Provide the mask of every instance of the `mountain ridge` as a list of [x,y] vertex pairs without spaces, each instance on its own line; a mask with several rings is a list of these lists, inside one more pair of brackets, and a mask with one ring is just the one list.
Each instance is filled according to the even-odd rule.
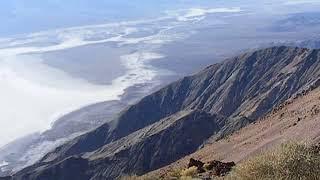
[[[78,158],[84,162],[84,166],[95,162],[85,156],[86,154],[99,151],[104,146],[116,142],[125,137],[158,122],[162,119],[173,115],[180,112],[198,111],[208,114],[215,114],[223,118],[216,130],[212,130],[210,136],[216,139],[220,139],[245,126],[261,117],[273,109],[272,108],[282,103],[290,97],[300,92],[315,83],[320,75],[320,50],[311,50],[303,48],[293,48],[281,46],[282,47],[274,47],[246,53],[233,58],[230,58],[220,63],[209,66],[200,72],[177,81],[144,98],[136,104],[129,107],[123,111],[113,120],[88,133],[78,137],[59,147],[52,152],[47,154],[40,162],[17,173],[13,179],[23,179],[31,175],[34,179],[38,179],[44,175],[52,172],[61,173],[62,177],[64,173],[59,167],[69,163]],[[124,173],[118,169],[113,171],[112,177],[107,167],[103,167],[98,171],[92,171],[88,167],[85,172],[93,179],[98,176],[100,178],[111,179],[119,176]],[[139,146],[143,149],[135,149],[133,158],[147,158],[144,154],[140,154],[141,150],[147,150],[146,146]],[[178,140],[173,144],[172,148],[179,149],[180,145]],[[136,170],[145,166],[141,165],[135,169],[130,169],[127,173],[137,172]],[[152,170],[151,166],[138,173],[142,174]],[[184,131],[181,129],[176,129],[173,133],[179,134]],[[201,140],[203,144],[210,137],[204,136]],[[162,162],[162,166],[171,162],[169,158],[166,162]],[[116,159],[119,164],[127,161]],[[110,158],[102,153],[100,157]],[[135,143],[130,145],[131,148],[138,144]],[[157,146],[160,150],[166,147]],[[59,163],[57,167],[50,165]],[[171,159],[176,159],[180,156],[178,155]],[[191,125],[193,121],[188,121]],[[196,129],[197,132],[202,130]],[[189,137],[193,139],[197,137]]]
[[303,92],[289,99],[275,108],[265,116],[261,118],[256,122],[247,126],[240,130],[221,140],[209,142],[201,149],[169,165],[149,173],[148,175],[155,176],[167,176],[172,169],[181,169],[186,168],[190,158],[194,158],[208,162],[215,159],[226,161],[235,161],[236,163],[240,163],[256,155],[258,155],[275,147],[283,143],[298,142],[310,144],[320,144],[319,132],[320,96],[320,78],[317,84]]

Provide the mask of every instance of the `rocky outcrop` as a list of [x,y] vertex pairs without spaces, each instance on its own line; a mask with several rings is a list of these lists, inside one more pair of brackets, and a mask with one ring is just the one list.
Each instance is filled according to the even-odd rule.
[[197,168],[197,176],[202,178],[203,179],[211,179],[215,177],[219,177],[227,175],[232,169],[236,164],[233,162],[223,162],[215,160],[205,163],[202,162],[198,160],[191,158],[188,164],[188,168],[195,167]]
[[[45,169],[56,163],[63,163],[67,157],[80,156],[89,161],[88,173],[95,179],[116,177],[125,173],[134,173],[141,174],[167,164],[179,157],[195,151],[205,140],[212,136],[223,137],[243,127],[259,118],[290,97],[317,82],[320,76],[320,65],[319,50],[311,50],[299,48],[274,47],[243,54],[234,58],[225,60],[221,63],[209,66],[197,74],[183,78],[144,98],[136,104],[126,109],[112,121],[59,147],[51,153],[47,154],[39,163],[18,173],[15,177],[23,177],[27,174],[33,173],[35,169]],[[156,133],[125,145],[123,142],[129,142],[128,138],[133,139],[140,137],[143,130],[151,126]],[[162,126],[161,122],[171,122],[167,118],[183,120],[174,125]],[[198,117],[215,116],[203,119],[217,119],[213,121],[204,120],[198,121],[192,120],[196,113]],[[120,143],[123,149],[116,154],[110,151],[119,148]],[[188,112],[186,118],[177,118],[183,113]],[[190,147],[188,142],[195,143]],[[161,157],[162,161],[155,161]],[[54,171],[50,167],[48,171]]]
[[196,160],[192,158],[191,158],[188,164],[188,168],[193,167],[193,166],[199,168],[203,168],[203,165],[206,164],[198,160]]
[[235,163],[233,162],[226,162],[226,163],[219,161],[216,160],[212,161],[208,163],[207,163],[206,167],[207,171],[212,172],[213,175],[216,176],[224,176],[232,170],[232,169],[235,165]]

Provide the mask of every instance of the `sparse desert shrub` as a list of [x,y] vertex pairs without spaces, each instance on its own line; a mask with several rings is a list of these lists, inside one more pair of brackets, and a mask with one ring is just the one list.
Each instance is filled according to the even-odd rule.
[[192,180],[195,175],[196,177],[197,173],[197,167],[189,167],[191,168],[184,169],[180,170],[182,169],[174,169],[169,172],[168,172],[167,176],[164,177],[163,180]]
[[193,177],[197,175],[198,171],[197,172],[197,167],[193,166],[191,167],[181,171],[181,176],[186,177]]
[[179,169],[175,169],[171,170],[168,174],[168,179],[177,180],[181,178],[181,170]]
[[270,151],[248,160],[238,165],[226,179],[237,180],[299,180],[320,180],[320,157],[319,150],[313,146],[310,146],[303,144],[290,143],[282,145],[274,151]]
[[178,179],[181,180],[193,180],[193,177],[189,176],[182,176]]
[[119,179],[122,180],[159,180],[161,179],[153,176],[142,176],[130,175],[132,176],[127,175],[129,176],[124,176]]

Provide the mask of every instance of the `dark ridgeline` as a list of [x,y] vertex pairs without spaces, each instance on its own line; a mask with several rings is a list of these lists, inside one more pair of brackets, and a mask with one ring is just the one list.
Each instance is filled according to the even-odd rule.
[[136,174],[140,175],[168,164],[182,157],[195,151],[208,139],[219,139],[237,130],[262,116],[273,108],[286,100],[291,96],[313,85],[320,78],[320,63],[319,50],[312,50],[300,48],[291,48],[282,46],[269,48],[247,53],[208,67],[196,74],[179,80],[144,98],[136,104],[124,110],[112,121],[59,147],[44,157],[40,162],[21,171],[14,175],[13,179],[21,180],[28,179],[44,180],[95,179],[114,179],[124,174]]

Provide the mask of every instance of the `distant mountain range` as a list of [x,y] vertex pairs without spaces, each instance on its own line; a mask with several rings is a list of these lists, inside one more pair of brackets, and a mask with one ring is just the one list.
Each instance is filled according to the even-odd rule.
[[209,141],[217,141],[257,120],[285,101],[307,89],[314,88],[319,85],[320,69],[320,50],[279,46],[245,53],[236,57],[228,59],[220,63],[209,66],[200,72],[177,81],[144,98],[137,103],[125,109],[111,121],[58,147],[33,165],[28,167],[13,175],[11,179],[63,180],[76,179],[80,180],[95,179],[114,179],[126,174],[136,174],[141,175],[165,166],[185,156],[194,152]]

